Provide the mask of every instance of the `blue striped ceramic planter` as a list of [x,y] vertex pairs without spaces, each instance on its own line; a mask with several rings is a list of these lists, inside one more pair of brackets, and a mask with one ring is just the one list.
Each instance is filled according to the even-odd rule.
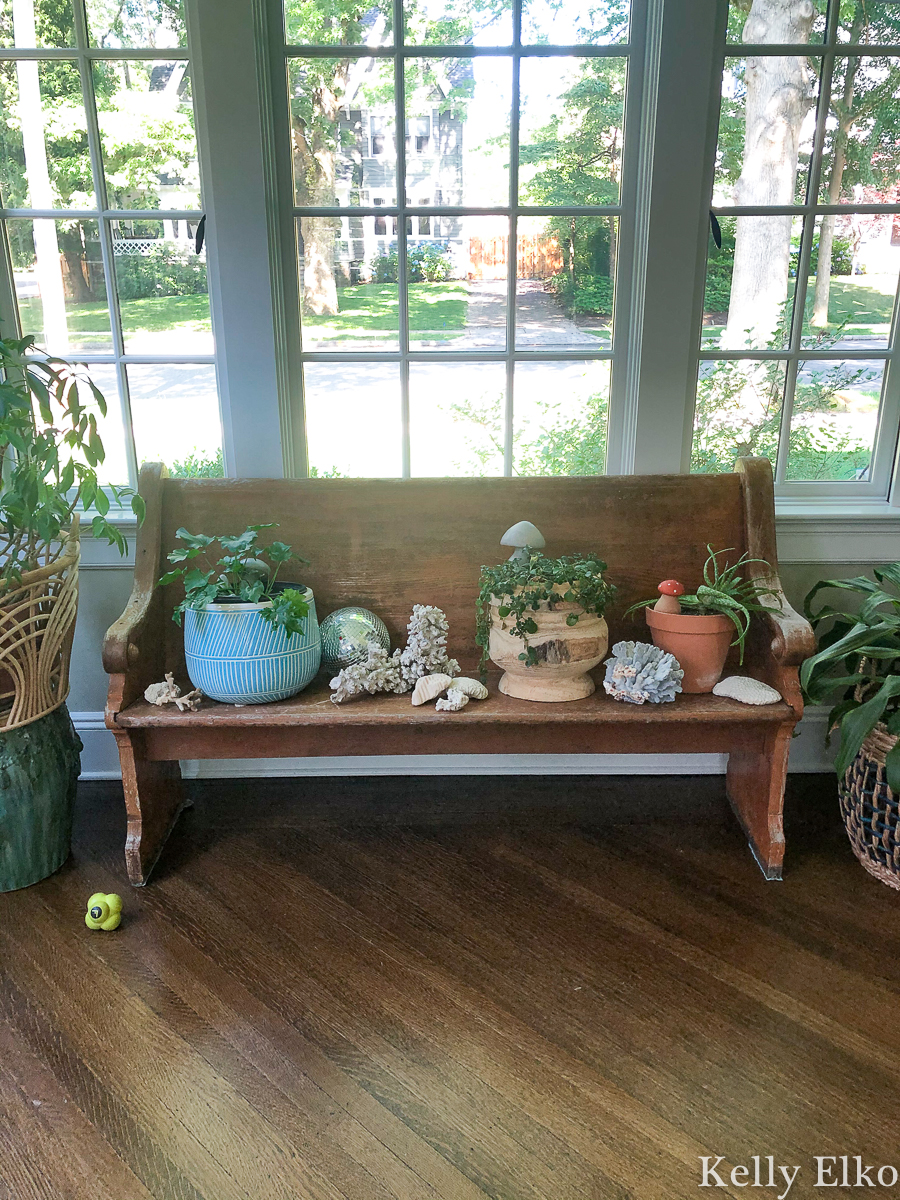
[[227,703],[244,705],[271,702],[292,696],[308,685],[318,672],[321,658],[321,641],[312,590],[307,589],[305,595],[309,608],[304,633],[288,636],[283,629],[273,627],[259,615],[271,604],[211,604],[200,610],[187,609],[184,615],[185,653],[188,674],[192,684],[210,698]]

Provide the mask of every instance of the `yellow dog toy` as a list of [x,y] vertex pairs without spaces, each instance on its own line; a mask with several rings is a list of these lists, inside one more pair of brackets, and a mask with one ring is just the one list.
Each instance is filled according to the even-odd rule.
[[101,929],[107,931],[115,930],[121,924],[122,906],[122,898],[117,894],[94,893],[88,900],[85,922],[88,927],[93,930]]

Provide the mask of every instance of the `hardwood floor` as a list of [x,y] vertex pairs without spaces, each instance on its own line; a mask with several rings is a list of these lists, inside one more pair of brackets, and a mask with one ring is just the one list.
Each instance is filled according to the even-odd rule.
[[[897,1100],[900,1083],[900,897],[863,874],[836,823],[832,780],[793,778],[785,883],[765,884],[724,804],[721,780],[575,779],[386,779],[229,782],[193,785],[198,805],[182,819],[150,887],[134,892],[124,883],[122,802],[111,785],[83,786],[73,859],[56,876],[33,888],[0,897],[0,1200],[552,1200],[649,1200],[745,1193],[727,1172],[760,1154],[799,1171],[789,1197],[818,1196],[814,1155],[862,1155],[865,1165],[899,1164]],[[90,932],[83,923],[84,902],[94,890],[120,890],[126,902],[123,926],[113,933]],[[725,1188],[700,1193],[701,1156],[719,1157]]]

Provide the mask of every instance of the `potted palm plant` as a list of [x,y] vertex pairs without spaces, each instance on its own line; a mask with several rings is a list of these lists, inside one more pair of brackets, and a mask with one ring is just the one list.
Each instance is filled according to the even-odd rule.
[[65,708],[69,685],[69,662],[76,616],[80,550],[78,511],[95,508],[91,532],[126,551],[125,538],[108,517],[111,502],[131,498],[133,512],[142,519],[142,500],[124,488],[101,488],[96,470],[105,457],[97,423],[106,413],[106,401],[87,375],[64,360],[37,353],[32,336],[19,340],[0,340],[0,678],[0,834],[0,892],[26,886],[55,871],[68,856],[75,783],[79,772],[80,744]]
[[[182,528],[175,534],[182,545],[167,555],[174,568],[159,580],[160,587],[181,581],[185,597],[174,607],[173,618],[178,624],[184,619],[186,664],[192,684],[207,696],[221,702],[241,705],[272,702],[298,693],[317,675],[321,658],[321,642],[312,590],[301,584],[285,584],[277,578],[282,566],[292,561],[306,563],[280,540],[261,548],[258,542],[260,532],[276,527],[273,523],[249,526],[240,536],[193,534]],[[218,544],[222,552],[216,559],[213,545]]]
[[[806,597],[805,612],[818,636],[818,651],[801,666],[800,677],[807,698],[814,703],[832,703],[827,729],[839,731],[840,741],[836,761],[841,811],[853,851],[866,870],[888,885],[900,890],[900,593],[900,562],[873,568],[874,580],[865,576],[819,581]],[[821,591],[838,591],[857,603],[846,606],[830,603],[813,608]]]
[[707,545],[708,557],[703,569],[703,582],[693,594],[687,594],[678,580],[667,580],[659,585],[660,596],[638,602],[630,607],[626,615],[643,607],[654,644],[674,656],[683,670],[682,690],[686,693],[706,693],[712,691],[722,674],[729,648],[734,644],[739,650],[739,660],[743,664],[744,647],[753,613],[777,611],[762,601],[771,595],[767,588],[743,577],[740,569],[753,562],[762,562],[744,554],[732,565],[718,561],[731,550],[714,551]]
[[595,554],[564,556],[554,560],[527,546],[509,560],[493,567],[482,567],[476,609],[477,619],[476,642],[482,649],[482,674],[488,658],[505,671],[498,684],[503,693],[520,698],[548,702],[581,699],[593,693],[596,685],[588,672],[601,661],[608,647],[608,628],[603,616],[617,590],[603,578],[607,565]]

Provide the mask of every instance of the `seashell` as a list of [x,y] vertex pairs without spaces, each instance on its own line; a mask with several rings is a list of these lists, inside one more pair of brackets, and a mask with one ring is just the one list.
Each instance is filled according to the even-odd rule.
[[752,705],[764,705],[773,703],[782,699],[781,693],[763,682],[749,676],[731,676],[722,680],[713,687],[713,694],[733,699],[741,703]]
[[451,686],[451,690],[459,690],[466,694],[469,698],[473,699],[482,700],[487,698],[489,693],[487,687],[478,680],[465,677],[461,677],[453,680]]
[[418,706],[436,698],[448,688],[453,681],[451,676],[444,674],[434,674],[423,676],[417,680],[412,696],[412,705]]
[[455,687],[451,687],[447,692],[446,698],[439,698],[435,706],[436,711],[458,711],[465,707],[469,702],[469,695],[464,691]]

